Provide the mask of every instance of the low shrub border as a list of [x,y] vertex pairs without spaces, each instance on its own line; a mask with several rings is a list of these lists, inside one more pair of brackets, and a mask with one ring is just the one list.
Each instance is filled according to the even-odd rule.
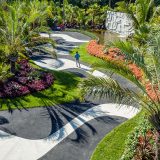
[[39,70],[32,67],[31,66],[26,59],[24,59],[18,62],[18,69],[13,77],[10,78],[5,82],[0,85],[0,98],[13,98],[26,95],[37,91],[41,91],[49,87],[53,84],[54,80],[53,74]]
[[142,116],[142,117],[138,125],[129,135],[127,140],[126,141],[126,145],[124,153],[121,158],[121,160],[134,159],[141,159],[143,156],[143,159],[155,159],[155,152],[154,148],[155,144],[155,131],[151,125],[148,120],[145,116]]

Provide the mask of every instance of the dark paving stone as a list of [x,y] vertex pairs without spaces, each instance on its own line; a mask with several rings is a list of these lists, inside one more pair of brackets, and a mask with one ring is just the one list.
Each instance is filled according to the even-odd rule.
[[71,69],[67,69],[63,70],[63,71],[72,73],[82,78],[85,78],[89,76],[89,74],[85,71],[78,68],[69,68]]
[[107,117],[103,117],[97,118],[88,122],[78,129],[64,140],[54,148],[41,158],[38,160],[89,160],[93,152],[97,145],[105,135],[118,125],[126,120],[127,119],[119,117],[111,116],[105,116]]
[[74,118],[76,117],[90,108],[96,105],[98,105],[90,102],[86,102],[82,103],[75,102],[73,103],[69,103],[61,105],[59,105],[51,107],[44,107],[36,108],[25,110],[21,110],[15,109],[12,114],[7,111],[1,111],[0,114],[0,130],[2,130],[17,136],[29,139],[38,139],[45,138],[52,134],[58,130]]

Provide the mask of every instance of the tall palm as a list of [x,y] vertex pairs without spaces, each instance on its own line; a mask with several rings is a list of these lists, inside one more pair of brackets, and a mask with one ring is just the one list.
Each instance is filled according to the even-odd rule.
[[100,10],[100,6],[96,3],[92,5],[88,8],[87,12],[88,16],[87,14],[88,18],[88,23],[91,22],[91,23],[94,27],[95,23],[95,20],[97,15],[99,15]]
[[85,14],[85,9],[82,9],[76,6],[74,7],[75,15],[75,20],[77,24],[77,25],[81,27],[81,26],[85,26],[86,17]]
[[[130,42],[118,41],[111,44],[112,47],[118,47],[125,56],[126,61],[113,61],[107,60],[100,63],[94,64],[94,67],[99,68],[105,71],[111,70],[116,74],[118,74],[129,80],[139,88],[138,92],[132,90],[124,87],[115,80],[111,78],[105,78],[91,77],[83,81],[82,86],[83,91],[89,95],[93,95],[100,98],[110,98],[116,103],[122,104],[125,103],[131,103],[136,102],[143,108],[148,112],[148,116],[150,121],[153,125],[157,131],[157,137],[159,137],[160,131],[160,31],[158,35],[150,35],[150,40],[146,46],[146,49],[139,47],[135,46],[134,44]],[[129,68],[128,64],[135,63],[141,70],[143,74],[142,79],[137,78]],[[158,151],[159,148],[157,146],[156,160],[160,159]]]
[[68,4],[67,6],[66,4],[65,11],[66,14],[65,19],[67,23],[72,24],[74,20],[75,15],[74,8],[72,4]]

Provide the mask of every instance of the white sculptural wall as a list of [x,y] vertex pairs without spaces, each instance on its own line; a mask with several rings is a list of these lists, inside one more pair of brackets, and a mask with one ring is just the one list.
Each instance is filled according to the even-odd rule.
[[107,11],[106,26],[107,30],[111,31],[112,32],[117,33],[123,36],[127,36],[134,33],[133,21],[131,19],[128,14],[120,12],[117,12]]

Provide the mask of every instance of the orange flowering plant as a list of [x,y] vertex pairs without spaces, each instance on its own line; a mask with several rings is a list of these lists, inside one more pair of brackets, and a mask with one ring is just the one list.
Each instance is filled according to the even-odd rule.
[[[148,80],[146,83],[144,76],[143,69],[141,69],[138,65],[131,61],[127,61],[127,63],[126,63],[125,54],[121,52],[121,50],[117,48],[109,48],[105,53],[105,46],[98,44],[95,40],[91,40],[93,41],[90,41],[87,47],[87,51],[89,54],[102,59],[108,61],[108,60],[113,62],[114,60],[114,63],[117,62],[116,64],[121,63],[121,64],[125,64],[137,79],[138,80],[139,80],[145,84],[146,91],[149,97],[150,96],[153,100],[157,100],[157,91],[155,91],[155,86],[153,90],[152,87],[152,86]],[[160,91],[158,94],[160,98]],[[123,43],[122,41],[121,43]]]

